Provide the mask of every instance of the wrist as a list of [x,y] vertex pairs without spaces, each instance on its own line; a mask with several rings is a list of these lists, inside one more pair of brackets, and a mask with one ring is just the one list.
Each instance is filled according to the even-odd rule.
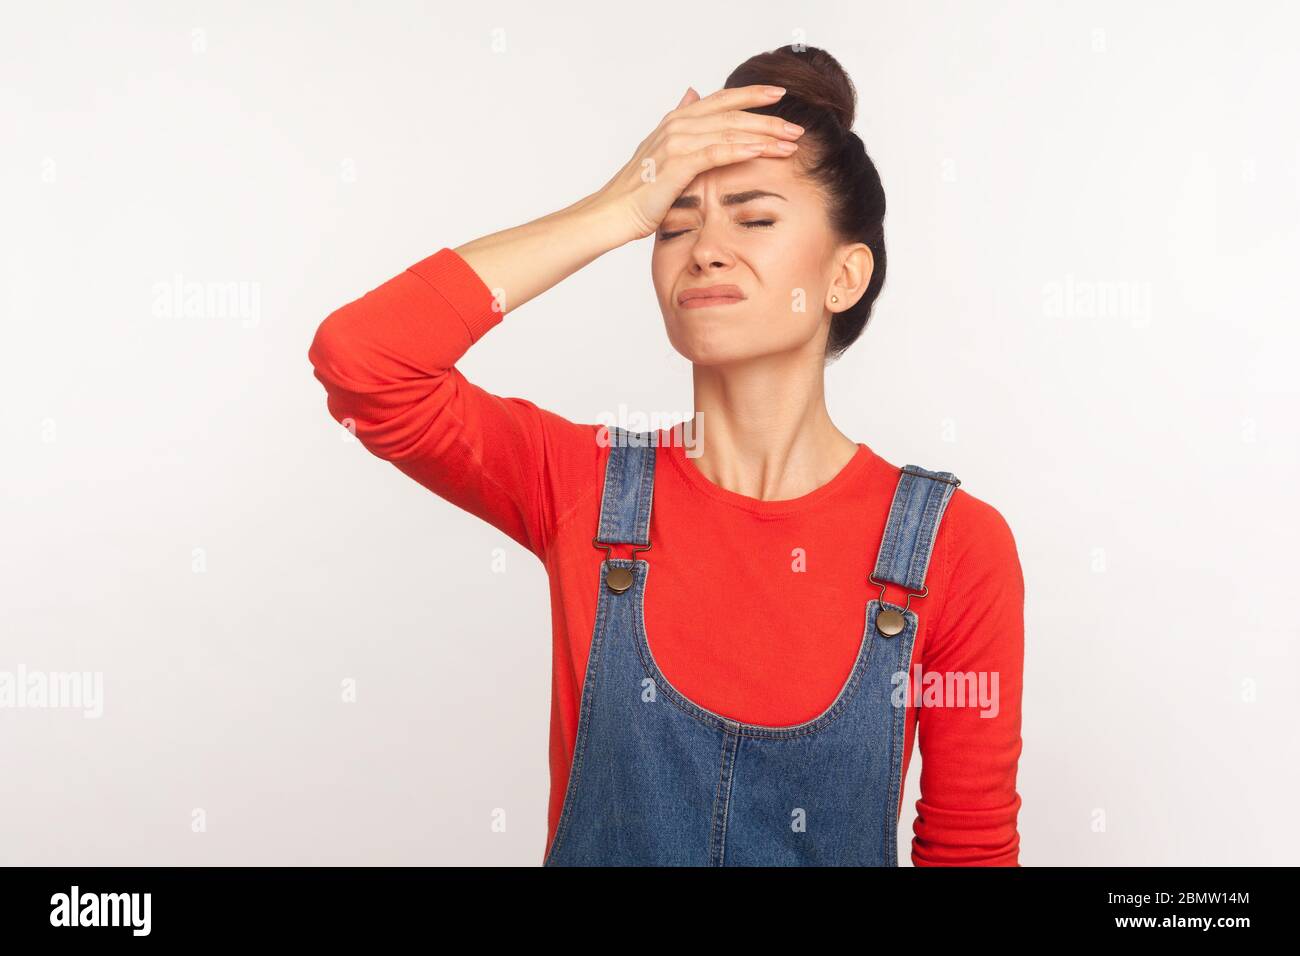
[[575,220],[585,235],[594,243],[596,255],[615,249],[639,237],[625,206],[593,194],[576,203],[564,212]]

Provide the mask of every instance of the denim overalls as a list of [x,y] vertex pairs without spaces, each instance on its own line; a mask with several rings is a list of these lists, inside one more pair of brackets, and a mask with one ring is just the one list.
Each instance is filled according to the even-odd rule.
[[[708,711],[682,696],[659,671],[649,646],[642,612],[651,562],[634,556],[648,547],[655,466],[654,434],[612,427],[596,545],[634,544],[632,558],[613,558],[608,547],[600,568],[598,604],[581,699],[579,723],[567,791],[546,866],[633,865],[688,866],[819,865],[896,866],[907,689],[918,619],[909,600],[926,595],[924,580],[941,517],[959,482],[952,474],[907,465],[901,471],[872,578],[882,594],[865,605],[865,629],[855,666],[836,700],[819,716],[802,724],[780,727],[745,724]],[[885,580],[910,592],[903,607],[883,601]]]

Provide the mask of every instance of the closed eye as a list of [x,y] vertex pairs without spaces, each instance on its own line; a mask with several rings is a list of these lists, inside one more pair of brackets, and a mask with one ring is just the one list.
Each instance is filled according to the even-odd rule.
[[[747,228],[765,228],[774,226],[775,220],[765,219],[761,220],[741,221],[739,224]],[[661,233],[657,237],[662,241],[671,239],[690,230],[679,230],[671,232]]]

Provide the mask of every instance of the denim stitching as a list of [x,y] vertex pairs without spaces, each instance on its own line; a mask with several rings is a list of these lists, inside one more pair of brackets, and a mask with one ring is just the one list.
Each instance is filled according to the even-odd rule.
[[723,809],[721,842],[719,848],[719,866],[725,866],[726,854],[726,843],[728,831],[729,819],[730,801],[735,779],[735,772],[740,742],[740,734],[733,734],[734,740],[728,772]]
[[932,556],[933,549],[939,527],[948,504],[955,489],[955,485],[946,486],[932,482],[930,486],[931,494],[927,502],[924,522],[918,534],[913,554],[912,579],[918,581],[918,588],[923,584]]
[[[572,815],[590,729],[590,714],[594,704],[595,686],[604,644],[604,632],[609,613],[608,591],[601,587],[592,639],[588,654],[588,658],[580,705],[578,730],[569,778],[555,837],[543,865],[549,865],[556,855],[567,833]],[[600,584],[603,585],[608,562],[602,561],[600,569]]]
[[731,788],[734,777],[735,764],[739,743],[739,736],[730,729],[724,727],[721,735],[722,747],[719,759],[719,773],[710,828],[709,849],[709,866],[723,866],[725,859],[725,846]]
[[891,783],[886,810],[885,832],[884,836],[886,856],[890,866],[897,866],[898,829],[903,780],[902,775],[903,751],[906,723],[906,716],[910,695],[911,664],[915,638],[919,625],[919,619],[915,612],[908,611],[904,613],[907,626],[900,636],[898,658],[901,662],[905,646],[907,655],[907,681],[908,693],[905,698],[903,707],[895,709],[891,716],[890,741],[890,767]]
[[876,565],[875,576],[884,580],[892,581],[893,575],[892,571],[900,530],[899,526],[906,508],[907,498],[912,480],[909,472],[904,472],[900,477],[891,504]]
[[908,564],[907,582],[909,587],[923,588],[925,571],[929,561],[930,546],[927,539],[932,540],[931,532],[937,527],[938,507],[942,496],[940,484],[926,480],[923,484],[923,496],[920,521],[916,531]]

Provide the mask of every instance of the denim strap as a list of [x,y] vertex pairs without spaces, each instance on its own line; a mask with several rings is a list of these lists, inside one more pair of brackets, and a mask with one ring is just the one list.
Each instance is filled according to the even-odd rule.
[[656,447],[653,443],[654,432],[633,432],[618,426],[608,426],[610,449],[606,467],[597,541],[604,544],[627,543],[649,545],[649,527],[652,503]]
[[902,469],[891,507],[874,574],[878,581],[896,583],[914,592],[924,589],[925,579],[940,521],[950,499],[961,482],[952,473],[927,470],[915,465],[906,465]]

